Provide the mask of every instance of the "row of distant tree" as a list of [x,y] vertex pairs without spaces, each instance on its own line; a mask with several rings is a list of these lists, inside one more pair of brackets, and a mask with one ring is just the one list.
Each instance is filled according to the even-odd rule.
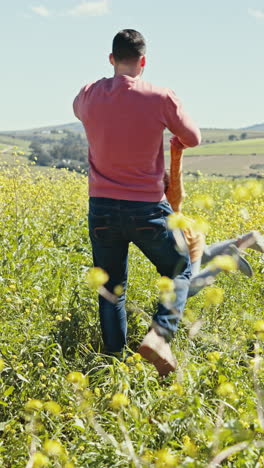
[[46,138],[34,138],[29,147],[30,151],[29,159],[36,162],[36,164],[43,166],[52,166],[58,168],[67,168],[70,170],[74,170],[78,172],[88,172],[87,143],[82,136],[68,131],[63,138],[55,142],[51,139],[48,143]]
[[233,134],[230,134],[228,137],[229,140],[232,141],[240,139],[243,140],[247,138],[247,134],[248,133],[245,132],[241,133],[240,137],[237,136]]

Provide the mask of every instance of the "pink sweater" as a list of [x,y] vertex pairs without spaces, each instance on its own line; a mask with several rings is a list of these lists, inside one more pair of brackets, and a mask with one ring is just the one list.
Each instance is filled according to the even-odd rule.
[[166,127],[177,137],[180,147],[191,147],[200,144],[200,131],[183,110],[180,102],[173,92],[169,89],[157,87],[140,79],[124,75],[119,75],[109,79],[104,78],[96,82],[83,87],[75,99],[73,105],[75,116],[83,122],[89,144],[89,195],[95,197],[102,197],[126,200],[145,201],[157,202],[164,198],[164,185],[163,181],[164,169],[163,133]]

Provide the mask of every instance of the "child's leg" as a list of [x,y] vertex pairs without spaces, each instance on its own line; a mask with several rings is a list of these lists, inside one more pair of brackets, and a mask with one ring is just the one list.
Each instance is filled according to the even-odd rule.
[[252,231],[236,238],[219,242],[214,243],[209,246],[206,245],[204,251],[202,258],[202,264],[208,263],[211,260],[216,256],[224,253],[224,250],[233,245],[242,250],[248,248],[264,253],[264,237],[257,231]]
[[[217,275],[224,270],[220,268],[212,266],[208,266],[199,272],[201,262],[199,260],[191,264],[192,275],[189,288],[188,297],[191,297],[198,293],[200,290],[214,282]],[[237,268],[242,272],[249,277],[251,277],[253,273],[251,268],[248,262],[240,255],[239,251],[236,246],[231,244],[226,247],[222,250],[221,255],[230,255],[236,260],[237,264]],[[223,244],[230,241],[225,241],[221,244]]]

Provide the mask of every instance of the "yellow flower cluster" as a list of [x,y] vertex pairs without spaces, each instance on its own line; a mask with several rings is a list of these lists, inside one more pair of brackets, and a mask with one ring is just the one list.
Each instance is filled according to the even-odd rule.
[[55,415],[59,415],[61,411],[61,406],[56,402],[51,400],[49,401],[44,402],[40,400],[36,399],[31,399],[26,402],[24,407],[25,407],[26,412],[35,412],[40,411],[44,409],[45,410],[49,413]]
[[198,449],[194,442],[192,441],[188,435],[185,435],[183,438],[183,450],[185,454],[193,458],[197,455]]
[[49,413],[55,415],[59,415],[61,411],[61,407],[57,402],[53,401],[48,401],[44,403],[44,409]]
[[49,463],[49,458],[41,452],[40,451],[36,451],[38,452],[35,452],[32,458],[33,468],[41,468],[47,466]]
[[193,231],[197,233],[207,234],[208,233],[210,228],[209,224],[204,218],[200,217],[196,217],[193,222],[192,227]]
[[33,399],[32,399],[27,402],[26,402],[25,406],[25,410],[28,412],[32,412],[39,411],[43,409],[43,403],[41,400]]
[[63,446],[60,441],[56,440],[53,440],[49,439],[44,442],[43,447],[44,452],[47,453],[48,456],[53,456],[59,458],[64,458],[65,456],[65,450]]
[[184,230],[185,229],[190,228],[192,223],[190,219],[185,216],[181,213],[175,213],[177,212],[173,213],[167,217],[167,222],[169,229],[173,230],[176,229],[180,229]]
[[160,292],[164,293],[171,292],[174,290],[174,284],[173,280],[165,276],[161,276],[157,281],[157,285],[160,291]]
[[224,298],[224,292],[222,288],[216,287],[211,287],[205,290],[205,304],[206,306],[213,305],[218,305],[222,303]]
[[217,394],[222,397],[231,398],[229,399],[234,399],[235,393],[235,389],[233,384],[229,382],[222,382],[217,389]]
[[86,280],[89,287],[97,289],[103,285],[108,281],[109,277],[109,276],[102,268],[98,267],[92,267],[88,272],[86,276]]
[[217,362],[220,358],[221,356],[219,352],[217,351],[214,351],[207,353],[207,357],[209,361],[213,362]]
[[237,262],[232,256],[228,255],[218,255],[220,256],[216,256],[210,263],[210,265],[220,269],[227,272],[236,271],[238,268]]
[[194,198],[193,203],[196,208],[201,209],[208,209],[206,210],[212,209],[212,208],[214,205],[214,201],[212,197],[210,195],[206,194],[199,195],[198,196]]
[[238,202],[248,201],[251,199],[257,198],[262,195],[263,191],[263,187],[261,183],[257,181],[250,181],[243,185],[239,185],[234,189],[233,194],[233,199]]
[[81,372],[76,371],[74,372],[70,372],[67,376],[66,378],[68,382],[69,382],[75,386],[75,388],[79,389],[83,389],[87,386],[88,382],[88,378],[81,373]]
[[157,451],[155,455],[156,457],[155,467],[160,468],[168,468],[177,466],[178,461],[178,457],[172,454],[171,450],[167,448],[163,448],[163,449]]
[[122,285],[119,285],[115,286],[115,287],[113,291],[115,295],[120,296],[123,294],[124,290],[123,286]]
[[129,400],[125,394],[121,393],[118,393],[114,394],[110,403],[110,406],[114,409],[120,409],[126,406],[128,406],[129,402]]
[[184,389],[181,384],[180,384],[176,382],[177,383],[173,383],[169,388],[170,391],[178,395],[178,396],[182,396],[184,393]]

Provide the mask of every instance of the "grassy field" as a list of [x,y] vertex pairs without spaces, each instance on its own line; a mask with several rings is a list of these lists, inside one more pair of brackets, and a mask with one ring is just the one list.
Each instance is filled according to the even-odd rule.
[[28,149],[30,142],[31,141],[27,141],[20,138],[13,138],[9,136],[3,135],[1,133],[0,138],[0,144],[4,147],[15,146],[19,147],[20,150],[28,150]]
[[[259,175],[263,175],[264,171],[264,138],[251,139],[235,141],[228,141],[211,144],[203,145],[193,148],[189,148],[184,151],[183,168],[185,172],[193,172],[200,171],[205,174],[210,175],[214,174],[236,176],[247,176],[250,174]],[[169,168],[170,164],[170,151],[168,145],[165,154],[166,167]]]
[[233,134],[236,138],[240,139],[242,133],[246,133],[248,139],[263,138],[264,138],[264,132],[259,131],[230,129],[210,129],[202,128],[201,130],[202,138],[204,142],[207,140],[213,141],[217,142],[228,141],[228,137]]
[[[264,155],[233,155],[203,156],[197,155],[195,156],[184,156],[183,161],[183,169],[185,173],[194,173],[198,171],[209,176],[213,175],[234,176],[246,177],[250,174],[256,176],[264,176]],[[169,168],[170,161],[168,156],[167,158],[167,167]]]
[[211,155],[234,154],[242,155],[245,154],[260,154],[264,156],[264,138],[259,138],[257,139],[250,139],[235,141],[231,141],[219,143],[203,145],[193,148],[188,148],[185,152],[186,155]]
[[[194,148],[189,148],[184,151],[185,156],[192,155],[252,155],[250,154],[263,155],[264,157],[264,138],[259,138],[257,139],[250,139],[235,141],[227,141],[219,143],[211,144],[206,144],[198,146]],[[166,151],[166,157],[170,153],[168,148]]]
[[[178,363],[176,372],[163,379],[159,378],[155,369],[134,353],[147,330],[159,296],[157,285],[158,275],[151,263],[132,245],[130,249],[129,285],[127,294],[128,344],[132,354],[125,363],[104,355],[97,312],[97,291],[88,287],[87,274],[93,265],[87,227],[87,179],[65,171],[48,170],[46,175],[34,172],[25,166],[4,169],[0,174],[1,193],[0,242],[0,308],[1,312],[0,347],[0,465],[4,468],[36,468],[40,467],[77,468],[97,467],[160,468],[168,467],[191,468],[262,468],[264,464],[264,416],[263,401],[264,383],[263,256],[250,250],[247,257],[255,271],[251,280],[238,272],[220,275],[215,285],[189,300],[180,328],[172,344]],[[252,229],[262,230],[264,225],[264,195],[259,182],[241,182],[243,190],[237,188],[237,182],[199,178],[185,184],[188,195],[183,210],[192,217],[201,216],[209,222],[208,242],[232,237]],[[208,195],[214,198],[214,206],[208,212],[194,207],[200,195]]]

